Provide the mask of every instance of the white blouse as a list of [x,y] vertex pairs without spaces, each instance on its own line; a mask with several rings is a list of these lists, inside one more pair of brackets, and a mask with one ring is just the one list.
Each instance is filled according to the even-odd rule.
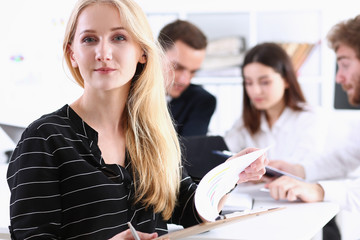
[[266,120],[265,113],[262,113],[260,129],[255,135],[251,135],[247,129],[244,126],[242,117],[236,121],[232,128],[225,134],[225,140],[231,152],[237,152],[247,147],[251,147],[264,148],[268,146],[272,146],[267,153],[268,159],[271,160],[284,160],[293,163],[298,163],[309,158],[315,154],[320,154],[323,150],[325,142],[327,127],[327,125],[323,119],[320,109],[317,109],[306,106],[306,110],[302,111],[295,111],[288,107],[286,107],[281,115],[274,125],[270,129]]

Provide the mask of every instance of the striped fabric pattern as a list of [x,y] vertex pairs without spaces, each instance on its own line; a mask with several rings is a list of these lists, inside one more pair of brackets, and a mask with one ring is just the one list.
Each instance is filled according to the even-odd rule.
[[[147,232],[157,232],[161,235],[167,232],[166,222],[162,219],[161,214],[156,214],[150,209],[146,209],[140,204],[132,205],[134,192],[133,181],[131,174],[131,160],[127,158],[125,167],[114,164],[109,166],[102,159],[100,150],[97,144],[97,132],[89,126],[71,109],[69,105],[65,106],[53,113],[44,116],[30,125],[24,132],[11,158],[8,169],[7,178],[11,193],[10,208],[10,231],[13,239],[108,239],[128,228],[126,223],[130,221],[138,231]],[[170,222],[180,224],[186,227],[199,223],[200,219],[195,211],[193,198],[196,186],[184,170],[177,207]]]

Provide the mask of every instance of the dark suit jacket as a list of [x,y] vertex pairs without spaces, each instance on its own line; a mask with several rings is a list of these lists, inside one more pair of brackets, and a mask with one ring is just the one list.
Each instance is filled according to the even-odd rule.
[[183,92],[179,98],[172,99],[169,104],[170,111],[172,116],[175,121],[177,131],[179,135],[184,136],[191,136],[206,135],[208,130],[208,126],[211,118],[215,110],[216,104],[216,98],[200,86],[194,84],[190,84],[190,86]]

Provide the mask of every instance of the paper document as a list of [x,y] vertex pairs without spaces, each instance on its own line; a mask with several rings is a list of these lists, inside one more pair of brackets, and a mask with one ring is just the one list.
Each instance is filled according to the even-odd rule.
[[242,171],[258,158],[266,152],[270,147],[258,150],[236,158],[227,161],[219,165],[211,170],[203,177],[198,186],[195,195],[195,205],[197,210],[201,217],[202,217],[208,221],[215,221],[219,216],[218,209],[218,204],[221,198],[232,189],[237,182],[239,177],[238,176]]
[[222,214],[226,214],[239,211],[251,210],[253,208],[253,204],[254,200],[252,196],[250,194],[246,193],[236,193],[232,192],[229,197],[228,197],[224,206],[222,209]]

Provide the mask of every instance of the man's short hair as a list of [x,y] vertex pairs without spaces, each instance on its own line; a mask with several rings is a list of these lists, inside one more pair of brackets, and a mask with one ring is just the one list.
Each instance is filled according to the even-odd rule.
[[353,49],[356,53],[357,58],[360,59],[360,15],[359,15],[354,18],[344,21],[341,22],[332,27],[330,31],[327,36],[328,42],[330,47],[336,52],[340,44],[344,44]]
[[158,40],[164,50],[166,50],[172,47],[176,41],[180,40],[192,48],[199,50],[205,49],[207,45],[207,39],[205,35],[198,27],[191,23],[187,21],[181,20],[177,20],[171,23],[170,23],[163,27],[158,36]]

